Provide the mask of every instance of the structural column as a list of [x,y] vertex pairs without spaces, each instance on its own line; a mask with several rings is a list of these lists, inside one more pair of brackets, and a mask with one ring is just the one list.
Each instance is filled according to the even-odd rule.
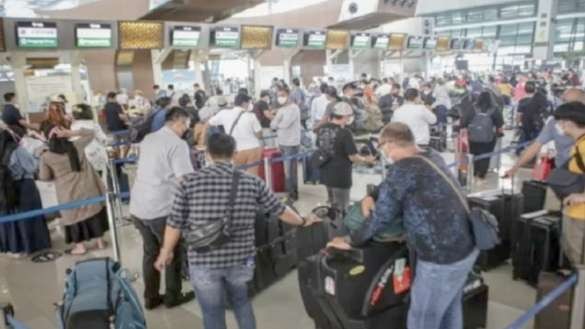
[[[84,102],[84,95],[83,88],[81,82],[80,65],[81,67],[81,57],[79,51],[71,51],[70,54],[71,76],[71,80],[72,88],[76,98],[73,102],[76,103]],[[90,95],[88,95],[88,98],[91,99]]]
[[533,59],[544,61],[549,60],[552,58],[554,46],[553,23],[553,19],[556,15],[558,0],[538,0],[538,8],[533,54]]
[[28,96],[25,73],[26,61],[26,53],[22,52],[12,52],[10,55],[10,60],[14,76],[15,90],[18,104],[22,113],[29,113],[29,105]]

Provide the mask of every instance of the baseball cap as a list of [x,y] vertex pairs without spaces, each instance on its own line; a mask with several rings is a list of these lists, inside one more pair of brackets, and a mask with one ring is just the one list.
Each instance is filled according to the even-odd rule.
[[350,116],[354,114],[352,107],[346,102],[338,102],[334,107],[334,109],[333,114],[339,116]]

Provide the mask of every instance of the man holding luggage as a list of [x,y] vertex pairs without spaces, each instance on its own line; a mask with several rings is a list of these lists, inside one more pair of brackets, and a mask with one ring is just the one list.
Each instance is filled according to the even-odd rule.
[[[403,223],[409,245],[417,255],[416,274],[411,291],[411,300],[408,318],[408,329],[462,329],[462,299],[464,285],[479,253],[475,246],[471,232],[468,213],[457,191],[460,187],[450,172],[441,156],[432,150],[422,152],[416,145],[414,136],[408,127],[401,123],[391,123],[385,127],[381,134],[380,145],[381,151],[393,165],[389,170],[384,181],[379,187],[376,201],[370,196],[361,201],[365,217],[372,215],[363,228],[352,236],[352,243],[361,244],[369,240],[376,234],[399,221]],[[329,246],[345,249],[350,247],[343,239],[337,238]]]
[[[188,230],[222,219],[226,214],[226,209],[232,209],[230,239],[216,248],[203,252],[199,252],[189,247],[189,259],[191,280],[196,292],[202,310],[205,329],[226,329],[224,296],[228,295],[240,329],[255,329],[256,325],[251,303],[248,298],[248,282],[253,279],[255,264],[255,224],[257,209],[261,208],[288,224],[298,226],[309,226],[315,222],[312,218],[302,218],[279,201],[261,179],[238,170],[233,166],[236,142],[232,137],[222,133],[214,133],[209,137],[207,151],[214,165],[184,177],[175,191],[171,216],[166,227],[164,243],[155,267],[160,270],[174,261],[173,252],[182,234],[190,233]],[[233,204],[229,201],[232,194],[233,181],[235,172],[239,173]]]
[[[194,299],[194,293],[182,295],[181,290],[181,261],[179,256],[175,258],[166,269],[165,276],[166,293],[163,297],[159,294],[160,282],[160,273],[155,270],[154,263],[158,255],[163,242],[164,229],[168,218],[171,213],[172,193],[173,187],[182,176],[193,172],[188,145],[181,137],[188,129],[190,125],[190,114],[181,108],[175,107],[166,113],[166,122],[163,128],[146,136],[140,145],[140,154],[135,182],[131,192],[130,213],[134,218],[134,222],[143,239],[143,272],[145,287],[145,308],[151,310],[164,303],[167,307],[174,307]],[[178,246],[172,250],[178,255],[179,250]]]
[[[277,111],[276,117],[269,113],[269,118],[271,118],[271,128],[277,132],[277,143],[284,157],[298,155],[300,150],[301,134],[301,116],[299,107],[293,102],[289,96],[289,91],[287,87],[280,87],[277,93],[277,101],[280,107]],[[288,159],[284,161],[285,166],[286,184],[286,190],[291,200],[298,200],[298,174],[297,159]]]

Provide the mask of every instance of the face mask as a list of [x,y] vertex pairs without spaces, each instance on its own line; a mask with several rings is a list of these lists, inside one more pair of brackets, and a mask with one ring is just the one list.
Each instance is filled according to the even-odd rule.
[[248,111],[252,111],[253,109],[253,104],[250,103],[248,107]]
[[348,119],[347,124],[348,125],[352,125],[353,123],[355,118],[352,116]]
[[281,105],[285,105],[287,102],[288,101],[287,97],[278,97],[278,99],[277,99],[279,104]]
[[181,138],[184,140],[188,140],[193,133],[191,129],[187,129],[182,135]]
[[558,123],[556,123],[555,126],[555,128],[558,134],[563,135],[564,135],[564,130],[563,130],[561,125]]

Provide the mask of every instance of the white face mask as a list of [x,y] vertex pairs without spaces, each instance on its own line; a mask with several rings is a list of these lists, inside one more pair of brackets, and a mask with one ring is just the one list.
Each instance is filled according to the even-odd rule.
[[347,125],[352,125],[355,119],[354,116],[352,116],[350,117],[349,118],[347,122]]
[[253,105],[251,102],[250,104],[249,104],[247,109],[249,110],[247,111],[252,111],[254,106]]
[[558,134],[563,135],[565,134],[563,128],[562,130],[562,126],[558,123],[556,123],[555,126],[555,128]]
[[287,97],[278,97],[277,100],[280,105],[285,105],[287,103],[288,99]]

